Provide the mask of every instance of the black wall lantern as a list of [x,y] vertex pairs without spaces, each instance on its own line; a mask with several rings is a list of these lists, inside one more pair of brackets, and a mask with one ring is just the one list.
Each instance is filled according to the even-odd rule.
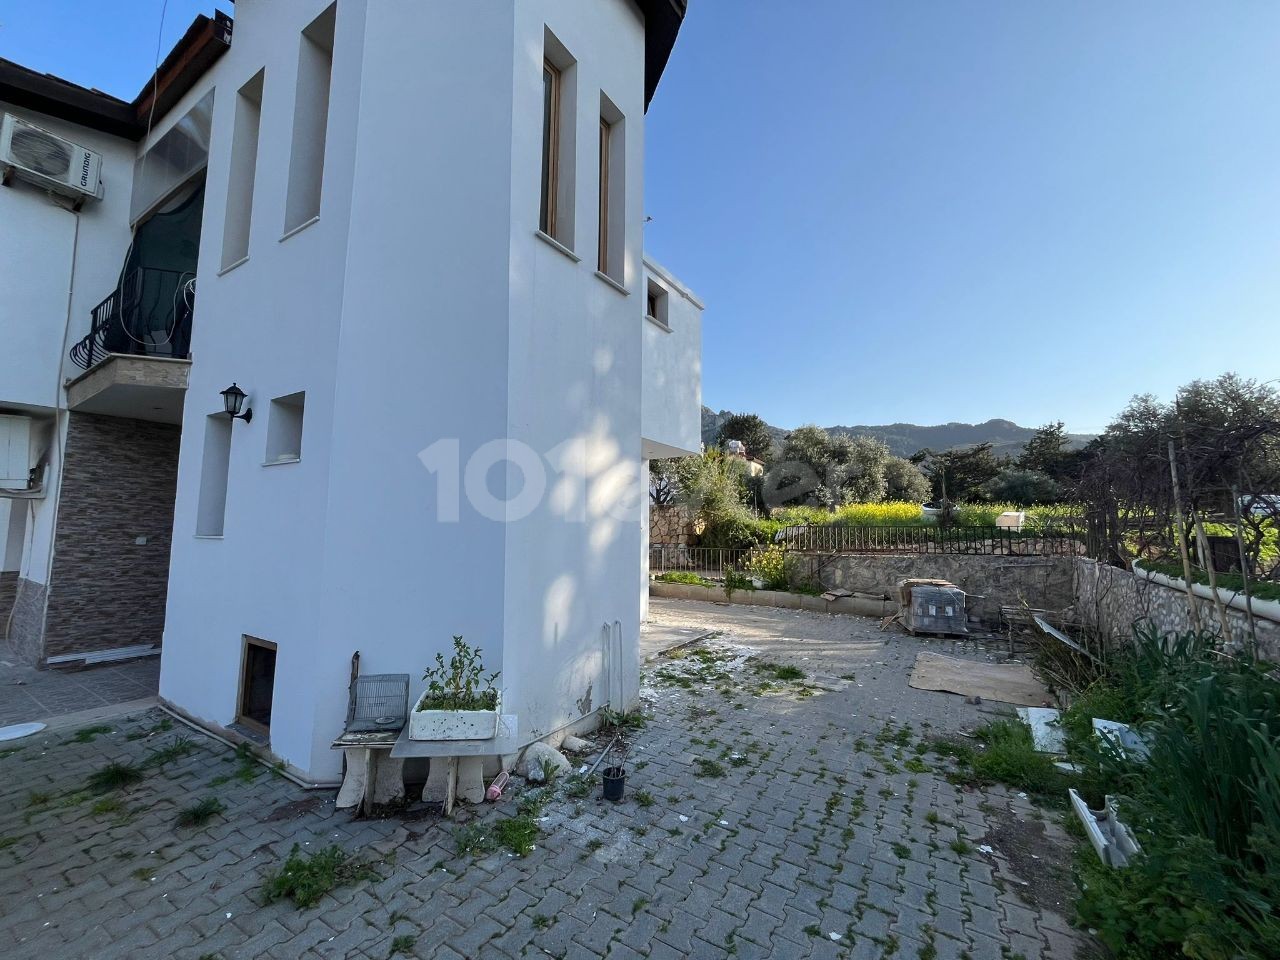
[[231,386],[220,392],[224,402],[224,410],[231,419],[244,419],[246,423],[251,422],[253,409],[249,408],[240,413],[247,395],[234,382]]

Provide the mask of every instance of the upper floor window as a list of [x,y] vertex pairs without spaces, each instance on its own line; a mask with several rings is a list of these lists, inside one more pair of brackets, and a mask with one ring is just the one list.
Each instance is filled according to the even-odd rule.
[[598,213],[598,271],[619,284],[625,284],[625,120],[617,107],[602,93],[600,99],[599,130]]
[[545,30],[542,75],[542,125],[539,230],[569,250],[573,250],[575,221],[576,90],[576,61],[550,31]]
[[288,188],[286,199],[285,232],[293,231],[319,216],[329,107],[336,12],[335,4],[330,6],[303,30],[300,38],[298,70]]
[[556,192],[558,176],[558,146],[560,118],[560,93],[561,73],[549,60],[544,60],[543,73],[543,118],[542,141],[542,166],[539,228],[549,236],[554,236],[556,228]]
[[222,266],[225,270],[247,257],[249,252],[250,229],[256,172],[260,122],[264,83],[264,71],[260,70],[237,92],[231,150],[228,187],[223,239]]
[[658,283],[651,278],[647,281],[646,298],[646,317],[663,327],[669,327],[668,304],[668,298],[667,291]]

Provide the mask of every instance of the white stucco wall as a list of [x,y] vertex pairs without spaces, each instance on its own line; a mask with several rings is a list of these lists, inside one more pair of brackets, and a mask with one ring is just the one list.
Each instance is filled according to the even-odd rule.
[[[271,733],[272,749],[302,769],[311,767],[316,671],[327,662],[318,644],[337,349],[363,46],[362,3],[349,0],[339,3],[321,219],[287,239],[282,239],[300,31],[328,5],[324,0],[297,0],[288,4],[238,2],[234,42],[207,78],[216,88],[192,341],[193,362],[185,401],[160,694],[204,721],[226,725],[235,719],[244,634],[278,644],[277,681]],[[266,67],[248,260],[219,276],[236,90]],[[224,534],[216,539],[195,536],[206,419],[222,409],[219,392],[235,380],[248,392],[255,419],[233,423]],[[300,462],[264,466],[271,398],[307,392]]]
[[648,257],[645,261],[645,276],[664,291],[666,328],[647,319],[644,324],[642,432],[645,458],[650,459],[697,454],[701,448],[701,378],[702,302],[665,268]]
[[[321,211],[319,221],[282,241],[300,31],[328,4],[239,0],[233,46],[210,74],[217,92],[178,487],[161,694],[200,719],[223,725],[235,719],[242,634],[279,645],[270,741],[274,752],[319,779],[337,774],[340,759],[328,746],[343,725],[350,655],[359,648],[365,672],[408,672],[417,693],[422,669],[459,634],[484,649],[487,669],[503,671],[505,708],[517,712],[527,739],[548,733],[609,699],[601,626],[617,623],[623,646],[613,657],[614,700],[628,701],[638,689],[639,598],[635,575],[643,544],[642,378],[645,373],[644,273],[641,262],[644,29],[630,0],[444,0],[423,4],[339,0]],[[576,260],[537,237],[543,36],[548,27],[577,60]],[[219,276],[236,89],[266,69],[248,260]],[[597,128],[601,90],[625,117],[624,291],[596,276]],[[476,450],[505,438],[521,443],[540,460],[548,491],[526,515],[488,515],[467,500],[463,470]],[[195,537],[206,420],[233,379],[249,393],[255,419],[233,424],[225,526],[221,539]],[[294,464],[263,466],[270,398],[306,390],[302,459]],[[428,470],[418,455],[439,441],[457,442],[458,472]],[[496,468],[480,478],[497,502],[521,491],[520,471]],[[445,475],[463,489],[456,521],[436,512]]]
[[23,578],[46,583],[60,481],[62,440],[66,429],[64,379],[83,372],[69,360],[68,350],[90,330],[91,310],[115,288],[131,235],[127,223],[134,145],[125,140],[0,101],[0,113],[10,113],[102,155],[103,200],[88,200],[77,213],[51,200],[42,188],[14,178],[10,187],[0,188],[0,333],[0,412],[21,412],[33,415],[33,435],[37,456],[47,451],[44,498],[32,501],[13,501],[10,509],[25,513],[18,541],[22,544],[16,565],[10,549],[7,569],[18,569]]
[[[610,700],[621,709],[638,691],[639,603],[630,577],[640,545],[641,465],[639,456],[642,301],[641,224],[643,217],[643,24],[632,3],[589,0],[524,0],[517,4],[515,115],[513,141],[509,435],[545,455],[557,451],[560,470],[548,476],[554,492],[531,515],[508,525],[506,561],[507,637],[504,666],[507,695],[523,706],[522,724],[530,736],[544,735]],[[541,71],[544,29],[549,29],[576,61],[576,150],[575,261],[537,237],[541,131]],[[623,114],[625,142],[624,293],[597,276],[598,210],[598,139],[601,93]],[[622,650],[607,658],[601,632],[605,624],[619,625]]]
[[102,155],[103,200],[87,200],[78,214],[50,200],[42,188],[14,178],[10,187],[0,189],[0,345],[0,406],[30,407],[50,411],[60,405],[62,377],[82,372],[67,360],[66,350],[89,331],[91,309],[114,290],[130,239],[127,217],[135,145],[126,140],[0,102],[0,113],[9,113]]

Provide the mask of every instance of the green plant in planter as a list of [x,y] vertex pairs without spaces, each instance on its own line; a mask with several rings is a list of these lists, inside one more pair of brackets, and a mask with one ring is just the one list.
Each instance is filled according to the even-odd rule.
[[480,648],[468,645],[461,636],[453,636],[454,652],[447,665],[442,654],[436,653],[435,666],[427,669],[422,676],[429,686],[418,704],[418,710],[476,711],[497,710],[498,690],[494,685],[501,671],[485,675]]

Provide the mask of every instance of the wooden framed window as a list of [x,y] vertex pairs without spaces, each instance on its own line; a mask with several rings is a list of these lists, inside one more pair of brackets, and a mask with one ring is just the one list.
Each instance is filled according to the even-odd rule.
[[544,59],[543,70],[543,109],[542,166],[539,229],[546,235],[555,237],[557,229],[557,198],[559,174],[559,153],[562,74],[549,60]]
[[270,728],[277,648],[275,643],[243,635],[241,679],[237,705],[236,722],[256,732],[268,734]]
[[609,172],[611,125],[602,117],[600,121],[599,146],[599,203],[598,226],[598,270],[602,273],[609,274],[609,235],[610,229],[609,206]]

